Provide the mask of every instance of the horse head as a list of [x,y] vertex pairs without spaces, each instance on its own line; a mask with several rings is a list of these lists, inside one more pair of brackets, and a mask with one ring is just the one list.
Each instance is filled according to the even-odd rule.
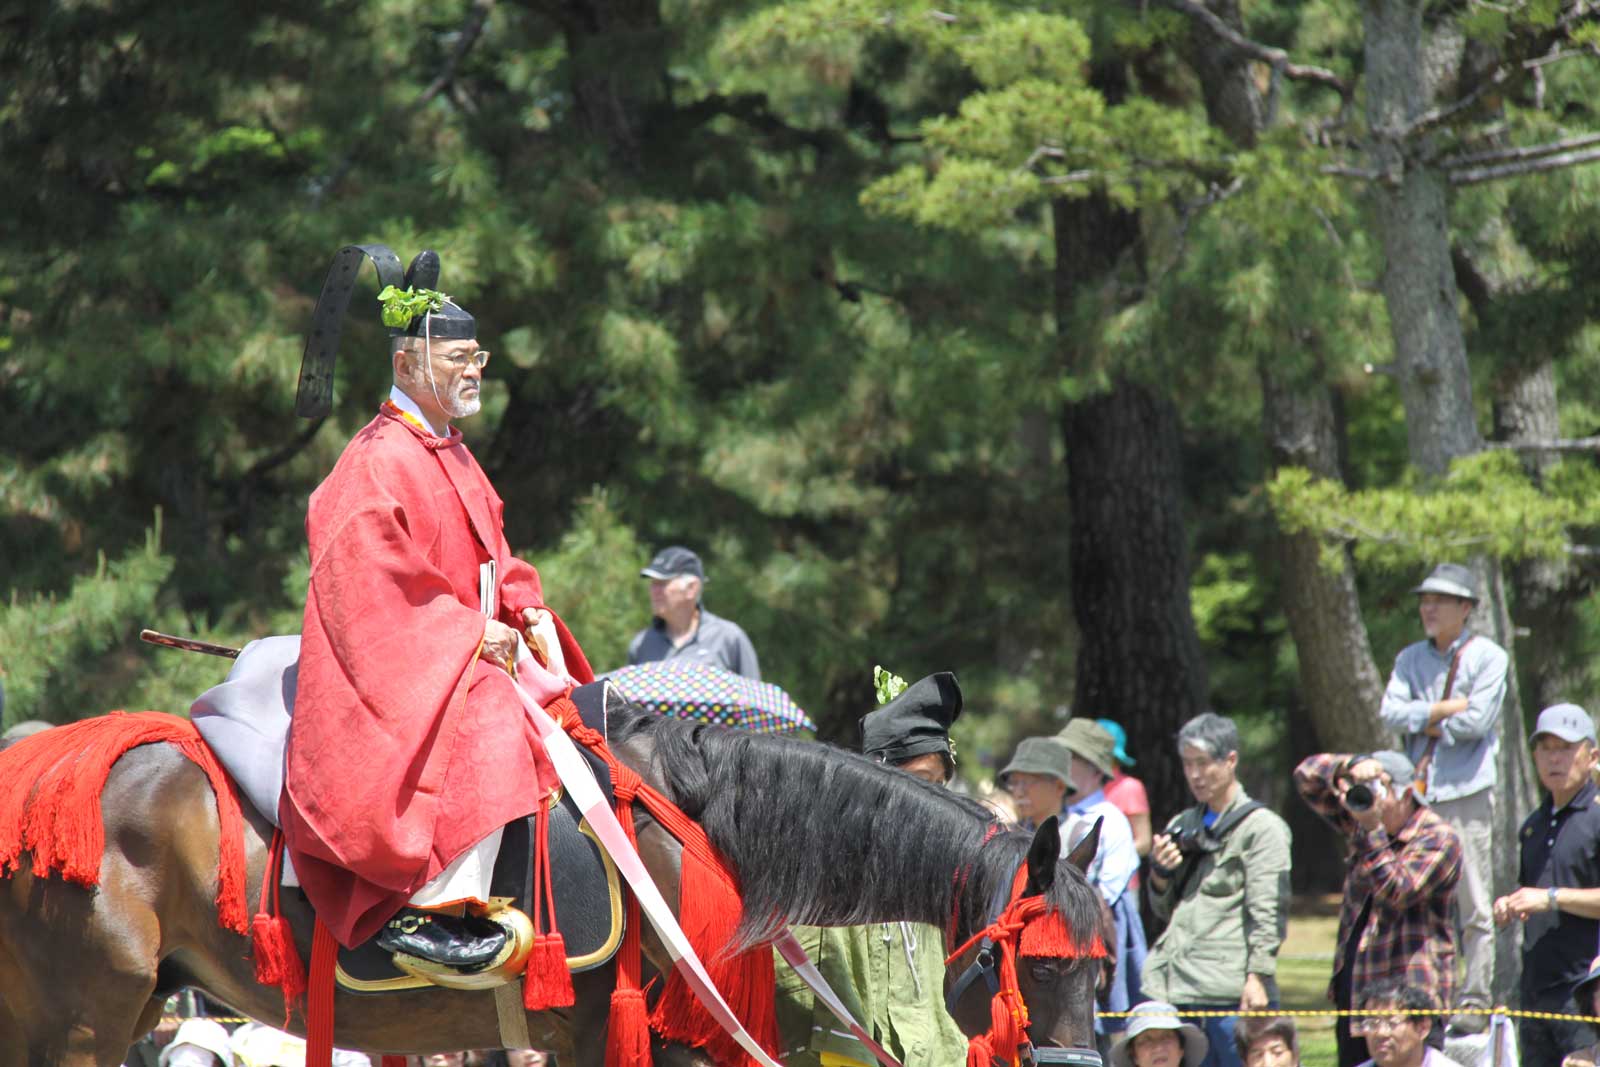
[[1034,833],[1021,867],[989,904],[990,922],[946,961],[946,1005],[952,1017],[974,1043],[982,1042],[992,1058],[1007,1062],[1101,1067],[1093,1030],[1095,1000],[1112,944],[1108,909],[1084,875],[1098,848],[1099,822],[1063,857],[1057,819],[1049,818]]

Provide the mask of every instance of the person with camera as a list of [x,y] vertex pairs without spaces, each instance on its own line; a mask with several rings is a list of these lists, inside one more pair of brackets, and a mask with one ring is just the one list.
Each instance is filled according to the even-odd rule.
[[[1185,777],[1196,804],[1180,813],[1152,842],[1150,876],[1146,883],[1152,915],[1168,924],[1147,957],[1142,976],[1143,994],[1177,1005],[1182,1012],[1263,1010],[1277,1003],[1276,961],[1287,923],[1291,833],[1283,819],[1248,796],[1237,778],[1239,736],[1232,720],[1208,711],[1190,720],[1179,730],[1177,741]],[[1236,1015],[1195,1017],[1210,1041],[1204,1067],[1241,1067],[1234,1038]]]
[[[1320,754],[1304,759],[1294,772],[1295,785],[1306,803],[1347,838],[1348,854],[1333,973],[1327,994],[1339,1010],[1352,1008],[1352,993],[1388,978],[1428,992],[1440,1006],[1452,1003],[1455,981],[1456,937],[1451,910],[1464,862],[1460,837],[1450,824],[1431,810],[1414,787],[1415,768],[1408,756],[1395,750],[1360,755]],[[1366,1045],[1343,1015],[1335,1023],[1340,1067],[1354,1067],[1366,1058]],[[1443,1050],[1443,1020],[1435,1019],[1426,1037],[1431,1047]]]

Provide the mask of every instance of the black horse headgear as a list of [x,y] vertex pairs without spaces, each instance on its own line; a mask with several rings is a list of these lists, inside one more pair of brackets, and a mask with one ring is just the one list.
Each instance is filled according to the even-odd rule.
[[[399,257],[383,244],[347,245],[336,254],[316,305],[303,356],[295,409],[301,417],[320,418],[330,413],[332,406],[333,376],[343,318],[349,304],[354,283],[364,258],[371,258],[381,287],[437,289],[440,267],[438,254],[426,250],[418,253],[402,276]],[[413,317],[406,327],[390,329],[391,335],[422,336],[443,340],[469,340],[475,338],[475,321],[470,314],[448,299],[440,310]]]

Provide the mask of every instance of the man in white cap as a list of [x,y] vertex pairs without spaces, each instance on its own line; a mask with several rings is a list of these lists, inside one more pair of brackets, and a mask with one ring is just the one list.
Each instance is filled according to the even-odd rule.
[[1474,572],[1457,563],[1441,563],[1413,590],[1426,639],[1406,647],[1397,657],[1379,712],[1384,724],[1402,735],[1402,747],[1415,766],[1419,785],[1431,809],[1455,828],[1461,840],[1465,862],[1456,897],[1462,972],[1451,1028],[1460,1032],[1480,1032],[1486,1025],[1494,963],[1491,849],[1500,713],[1506,686],[1508,655],[1495,642],[1467,626],[1479,599]]
[[159,1067],[235,1067],[229,1032],[220,1024],[206,1018],[192,1018],[184,1021],[179,1027],[172,1042],[160,1053]]
[[[1531,740],[1536,771],[1546,793],[1542,804],[1524,821],[1521,831],[1520,888],[1494,902],[1494,919],[1501,924],[1523,922],[1521,1008],[1541,1012],[1586,1015],[1575,1003],[1575,990],[1586,978],[1600,932],[1600,877],[1600,800],[1591,774],[1596,762],[1596,733],[1593,719],[1578,705],[1558,704],[1541,711]],[[1566,1054],[1595,1043],[1597,1034],[1591,1025],[1564,1020],[1523,1018],[1517,1026],[1523,1061],[1532,1064],[1558,1064]]]

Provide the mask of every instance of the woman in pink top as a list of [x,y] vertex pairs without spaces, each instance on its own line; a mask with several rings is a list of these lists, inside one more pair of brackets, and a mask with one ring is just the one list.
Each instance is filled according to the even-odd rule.
[[1111,735],[1115,742],[1114,758],[1120,766],[1117,774],[1104,788],[1105,798],[1126,815],[1132,827],[1136,849],[1141,858],[1146,857],[1151,849],[1152,831],[1149,801],[1144,783],[1122,771],[1120,767],[1131,767],[1135,762],[1126,752],[1126,734],[1121,725],[1112,720],[1102,718],[1096,722]]

